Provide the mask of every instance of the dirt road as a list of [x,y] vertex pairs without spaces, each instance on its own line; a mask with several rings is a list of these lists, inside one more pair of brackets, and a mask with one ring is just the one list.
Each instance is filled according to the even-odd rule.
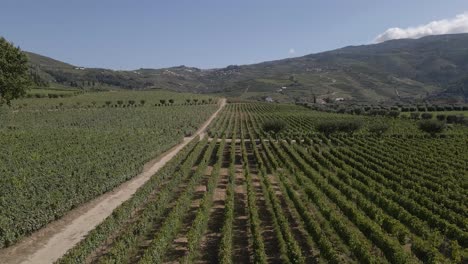
[[60,219],[49,224],[11,247],[0,250],[0,263],[31,263],[38,264],[55,262],[70,249],[85,237],[86,234],[93,229],[107,217],[111,214],[114,209],[127,200],[146,182],[184,147],[193,139],[198,136],[203,137],[208,126],[226,104],[226,99],[221,99],[219,108],[199,129],[192,137],[184,138],[183,142],[179,144],[146,165],[141,173],[132,179],[120,185],[113,190],[98,197],[72,210]]

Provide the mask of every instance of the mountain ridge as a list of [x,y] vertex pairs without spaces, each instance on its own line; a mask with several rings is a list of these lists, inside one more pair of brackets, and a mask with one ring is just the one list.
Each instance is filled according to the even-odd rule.
[[428,36],[418,39],[409,39],[391,40],[377,44],[349,46],[338,49],[297,57],[244,65],[231,65],[223,68],[203,69],[181,65],[173,67],[156,69],[142,69],[121,71],[99,68],[84,68],[65,63],[36,54],[27,52],[32,66],[47,82],[78,86],[92,82],[119,88],[134,89],[160,88],[178,91],[202,93],[221,93],[231,96],[238,96],[248,99],[259,99],[269,96],[281,101],[310,101],[314,98],[342,98],[347,100],[368,101],[403,100],[436,100],[465,101],[468,96],[465,84],[468,77],[468,34],[451,34],[447,35]]

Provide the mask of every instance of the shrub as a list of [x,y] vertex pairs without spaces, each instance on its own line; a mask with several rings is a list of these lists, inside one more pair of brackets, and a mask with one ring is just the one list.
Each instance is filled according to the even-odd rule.
[[433,136],[438,133],[442,133],[445,128],[445,122],[444,122],[437,120],[423,120],[418,123],[418,128],[424,132],[431,134]]
[[170,99],[168,100],[170,104],[173,104],[174,103],[174,99]]
[[421,116],[421,118],[427,120],[427,119],[431,119],[433,118],[433,114],[431,113],[422,113]]
[[447,123],[451,124],[456,123],[457,119],[457,116],[455,115],[448,115],[446,118]]
[[323,133],[328,136],[329,135],[336,132],[341,132],[349,134],[351,134],[358,130],[362,127],[362,122],[354,120],[355,121],[343,120],[341,121],[325,121],[321,123],[318,124],[316,128],[319,132]]
[[447,123],[452,124],[462,124],[464,123],[465,117],[462,115],[448,115],[446,119],[447,121]]
[[147,102],[144,100],[140,100],[140,104],[143,105]]
[[410,113],[410,118],[413,119],[419,119],[420,115],[421,114],[417,112],[414,112]]
[[384,134],[390,127],[391,126],[387,123],[376,123],[369,126],[368,129],[371,134],[376,134],[374,135],[380,136]]
[[264,122],[262,126],[263,130],[268,133],[271,132],[275,133],[275,134],[286,128],[287,125],[285,121],[281,120],[269,120],[265,122]]
[[161,98],[160,102],[163,106],[166,102],[166,100],[162,99]]
[[389,117],[396,118],[400,115],[400,111],[396,110],[391,110],[393,111],[389,111],[388,114]]
[[384,116],[388,114],[387,110],[383,109],[374,109],[370,111],[369,114],[369,115],[376,116]]
[[446,115],[442,114],[439,114],[436,116],[437,120],[441,121],[445,121],[446,119]]
[[363,112],[363,109],[361,108],[355,108],[354,110],[354,114],[359,115]]

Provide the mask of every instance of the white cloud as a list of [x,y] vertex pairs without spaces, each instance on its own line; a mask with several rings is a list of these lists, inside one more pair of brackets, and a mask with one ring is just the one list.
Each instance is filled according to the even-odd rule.
[[412,38],[418,38],[430,35],[452,34],[459,33],[468,33],[468,12],[458,15],[454,18],[435,21],[433,21],[427,24],[414,27],[409,27],[404,29],[400,28],[391,28],[387,30],[383,33],[377,36],[374,41],[378,43],[393,39]]
[[289,51],[290,56],[291,55],[295,54],[295,52],[296,52],[294,48],[290,48]]

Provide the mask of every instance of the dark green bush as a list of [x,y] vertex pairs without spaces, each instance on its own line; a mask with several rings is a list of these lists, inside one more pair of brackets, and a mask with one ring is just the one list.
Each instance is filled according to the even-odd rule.
[[422,113],[421,116],[421,118],[427,120],[427,119],[431,119],[433,118],[433,114],[431,113]]
[[397,118],[400,114],[400,111],[396,110],[392,110],[388,112],[388,116],[393,118]]
[[445,122],[437,120],[423,120],[418,123],[418,125],[419,129],[434,136],[435,134],[443,132],[446,126]]
[[329,135],[333,133],[340,132],[351,134],[358,130],[362,127],[362,122],[355,120],[343,120],[339,121],[325,121],[321,123],[318,124],[316,128],[319,132],[326,134],[324,135]]
[[287,124],[285,121],[281,120],[269,120],[265,122],[264,122],[262,126],[263,130],[268,133],[271,132],[275,133],[275,134],[281,131],[286,128]]
[[420,115],[421,114],[417,112],[414,112],[410,113],[410,118],[413,119],[419,119]]
[[380,136],[384,134],[390,127],[391,126],[387,123],[374,123],[376,124],[371,124],[368,128],[369,132],[372,134],[374,134]]
[[446,119],[446,115],[442,114],[439,114],[436,116],[437,120],[441,121],[445,121]]

